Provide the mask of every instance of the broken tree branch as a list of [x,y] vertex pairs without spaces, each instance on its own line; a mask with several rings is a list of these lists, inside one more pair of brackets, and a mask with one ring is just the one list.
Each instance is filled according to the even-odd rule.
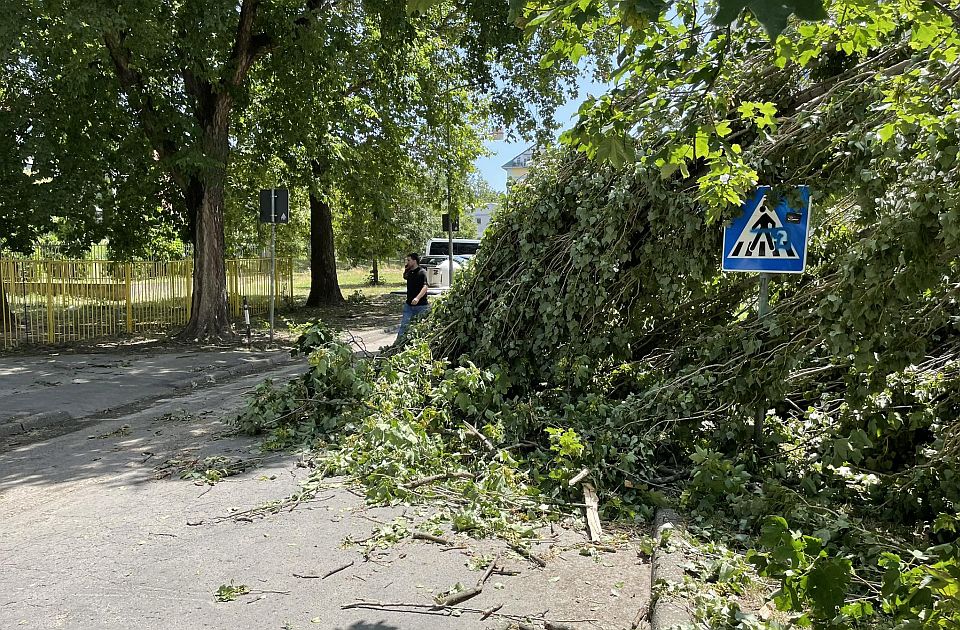
[[403,489],[410,490],[438,481],[456,478],[459,479],[468,479],[472,480],[476,477],[473,474],[465,472],[448,472],[429,476],[416,480],[404,485]]
[[458,592],[450,594],[438,601],[438,604],[442,606],[450,606],[465,601],[482,593],[485,583],[496,568],[501,556],[499,555],[492,561],[491,561],[483,575],[478,581],[475,587]]
[[338,567],[331,570],[324,574],[321,578],[321,580],[329,577],[354,565],[355,562],[352,559],[350,562]]
[[602,532],[598,511],[599,499],[593,486],[588,483],[583,483],[582,487],[584,495],[584,502],[587,506],[585,509],[587,526],[589,539],[593,542],[597,542],[601,540]]
[[470,432],[482,440],[486,447],[490,452],[495,452],[496,448],[489,439],[471,424],[465,420],[460,420]]
[[568,482],[569,488],[574,486],[585,478],[590,472],[590,468],[585,468],[582,470]]
[[412,533],[412,538],[418,540],[424,540],[448,546],[452,546],[452,542],[444,538],[425,532],[414,530]]
[[532,562],[542,568],[547,567],[547,562],[543,559],[517,544],[509,543],[509,546],[522,557]]
[[438,605],[445,607],[452,606],[467,600],[478,595],[483,591],[482,586],[476,586],[469,589],[450,594],[445,597],[438,600]]
[[500,560],[501,556],[499,554],[488,566],[486,571],[478,582],[478,586],[482,587],[483,585],[489,578],[496,568],[497,564]]
[[496,605],[485,610],[481,616],[480,620],[486,620],[490,616],[498,611],[503,607],[504,603],[500,603]]

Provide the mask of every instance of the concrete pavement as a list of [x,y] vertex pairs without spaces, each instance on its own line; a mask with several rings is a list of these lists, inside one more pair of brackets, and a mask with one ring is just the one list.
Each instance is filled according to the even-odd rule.
[[[287,347],[268,350],[223,349],[207,350],[184,348],[175,351],[139,351],[129,348],[121,348],[112,352],[94,353],[53,352],[34,356],[16,355],[0,356],[0,438],[44,427],[67,424],[82,419],[101,419],[168,396],[288,364],[292,361]],[[350,331],[358,341],[357,348],[373,352],[392,342],[396,334],[377,329]]]
[[[512,554],[502,541],[460,539],[460,549],[407,540],[364,556],[343,541],[366,539],[376,528],[401,516],[420,528],[433,510],[400,506],[371,508],[350,488],[335,480],[313,500],[263,517],[237,517],[245,511],[290,496],[310,473],[296,453],[264,453],[255,439],[236,435],[228,423],[242,404],[242,396],[267,376],[279,380],[299,374],[303,366],[287,365],[156,401],[142,410],[95,423],[81,430],[0,452],[0,628],[108,630],[280,629],[371,630],[502,630],[517,626],[506,615],[541,616],[577,630],[623,628],[647,602],[650,570],[623,536],[617,552],[585,557],[579,552],[584,532],[558,526],[541,529],[534,551],[549,562],[541,569]],[[462,605],[466,609],[502,608],[486,620],[478,613],[430,610],[433,596],[459,582],[468,588],[480,575],[468,566],[476,553],[490,558],[502,553],[504,565],[520,574],[492,576],[482,594]],[[210,487],[180,477],[185,466],[208,457],[226,457],[252,466]],[[406,612],[342,607],[361,599],[423,606]],[[247,586],[251,592],[230,602],[215,602],[215,591],[230,584]],[[316,577],[352,561],[352,566],[327,578]]]

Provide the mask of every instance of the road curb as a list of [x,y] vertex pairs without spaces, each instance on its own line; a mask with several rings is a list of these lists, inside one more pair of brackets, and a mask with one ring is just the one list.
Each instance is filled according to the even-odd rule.
[[16,417],[0,425],[0,437],[7,437],[29,431],[34,429],[52,425],[74,419],[67,411],[58,410],[36,414],[32,414]]
[[674,530],[669,536],[677,536],[683,534],[683,525],[677,513],[673,509],[659,508],[654,519],[654,546],[651,559],[651,595],[650,622],[651,630],[664,630],[692,624],[693,620],[689,610],[684,600],[665,591],[672,586],[679,586],[683,584],[684,572],[681,566],[684,560],[684,555],[680,547],[661,545],[665,531]]
[[[192,376],[171,383],[168,391],[162,394],[148,397],[123,405],[123,408],[148,404],[166,397],[174,393],[229,381],[247,375],[291,364],[297,360],[286,353],[282,353],[274,356],[215,369],[204,373],[200,376]],[[117,409],[106,409],[75,417],[67,411],[59,410],[13,417],[0,424],[0,438],[13,436],[36,429],[67,422],[79,422],[98,417]]]
[[220,383],[263,370],[288,365],[296,360],[287,353],[279,355],[216,369],[204,373],[200,376],[193,376],[185,378],[172,384],[171,388],[175,390],[190,389],[195,389],[202,386]]

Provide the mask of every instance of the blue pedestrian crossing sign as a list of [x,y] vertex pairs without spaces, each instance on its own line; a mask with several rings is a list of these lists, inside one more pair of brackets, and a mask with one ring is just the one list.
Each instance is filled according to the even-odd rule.
[[744,203],[742,214],[724,229],[722,257],[722,272],[802,273],[805,269],[810,213],[810,199],[809,186],[799,186],[801,207],[791,207],[785,198],[776,205],[769,186],[757,187],[755,195]]

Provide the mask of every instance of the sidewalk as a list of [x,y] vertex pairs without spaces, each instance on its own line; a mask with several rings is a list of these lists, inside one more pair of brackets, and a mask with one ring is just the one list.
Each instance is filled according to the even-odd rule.
[[141,353],[126,351],[98,354],[75,354],[53,353],[43,356],[17,356],[0,358],[0,436],[79,418],[98,417],[143,401],[152,400],[207,384],[220,382],[291,362],[289,350],[249,351],[232,349],[212,351],[193,350],[174,352],[153,352]]
[[[128,348],[105,353],[78,353],[58,352],[41,355],[0,357],[0,437],[14,435],[34,429],[82,419],[104,418],[162,398],[184,393],[208,385],[225,382],[247,374],[260,373],[295,361],[306,363],[303,358],[291,359],[288,347],[269,350],[226,349],[206,350],[185,347],[173,351],[165,350],[146,351]],[[359,341],[358,348],[373,352],[393,342],[395,334],[379,329],[362,329],[349,332]]]

